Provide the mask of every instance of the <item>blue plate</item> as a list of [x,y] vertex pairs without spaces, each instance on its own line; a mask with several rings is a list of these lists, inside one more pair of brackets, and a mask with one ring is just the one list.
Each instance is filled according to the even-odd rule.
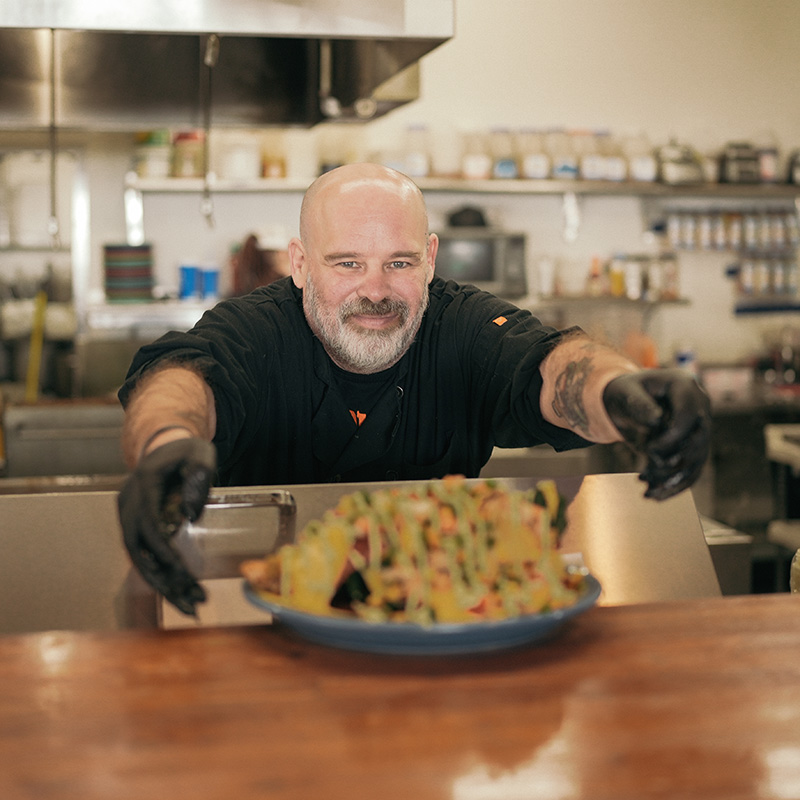
[[488,652],[540,641],[548,637],[562,627],[566,621],[586,611],[595,604],[601,592],[601,585],[592,575],[585,575],[585,591],[573,606],[545,613],[531,614],[499,621],[436,624],[426,627],[412,623],[371,623],[352,617],[328,617],[295,610],[266,599],[245,580],[243,593],[250,603],[271,613],[274,619],[309,641],[338,648],[368,653],[403,655],[446,655]]

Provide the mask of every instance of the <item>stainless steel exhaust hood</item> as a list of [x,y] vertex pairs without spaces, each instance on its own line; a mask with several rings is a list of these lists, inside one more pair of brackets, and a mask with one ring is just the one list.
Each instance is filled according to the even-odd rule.
[[[0,5],[0,126],[22,129],[50,126],[54,118],[60,128],[104,130],[131,130],[157,126],[201,126],[209,103],[215,126],[311,126],[326,119],[361,120],[375,117],[418,97],[418,60],[453,35],[454,0],[224,0],[5,0]],[[210,35],[219,38],[218,54],[212,66],[204,59]]]

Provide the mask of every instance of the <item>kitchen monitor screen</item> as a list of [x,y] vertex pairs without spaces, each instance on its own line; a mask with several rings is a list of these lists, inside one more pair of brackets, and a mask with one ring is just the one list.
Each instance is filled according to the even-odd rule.
[[479,281],[491,281],[495,279],[494,270],[494,242],[489,239],[465,239],[440,239],[436,262],[436,271],[441,277],[467,283]]

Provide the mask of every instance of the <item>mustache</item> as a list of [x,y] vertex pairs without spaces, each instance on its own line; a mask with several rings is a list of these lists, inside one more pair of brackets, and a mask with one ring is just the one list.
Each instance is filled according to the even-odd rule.
[[366,298],[362,298],[342,306],[340,314],[341,320],[344,322],[354,315],[365,316],[383,316],[389,314],[397,314],[403,323],[407,317],[409,312],[409,308],[407,304],[399,300],[392,300],[387,298],[375,303]]

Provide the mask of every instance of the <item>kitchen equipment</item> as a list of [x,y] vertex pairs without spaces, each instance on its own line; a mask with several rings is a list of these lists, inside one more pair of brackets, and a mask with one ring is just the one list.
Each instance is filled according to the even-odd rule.
[[54,31],[60,126],[103,130],[128,130],[154,126],[181,126],[201,116],[197,90],[203,43],[211,34],[221,41],[214,85],[215,121],[219,124],[256,126],[275,124],[313,126],[331,114],[356,121],[378,116],[419,97],[418,60],[454,34],[454,0],[394,0],[376,5],[368,0],[303,0],[289,3],[278,0],[206,0],[201,3],[134,3],[112,0],[99,5],[78,0],[33,4],[26,0],[4,0],[0,7],[0,94],[4,99],[0,113],[1,125],[26,129],[49,124],[41,97],[46,96],[50,56],[46,33]]
[[9,403],[5,406],[3,418],[7,459],[7,476],[11,478],[21,477],[67,475],[123,474],[126,470],[120,445],[123,414],[121,406],[115,401],[83,401],[60,400],[26,404]]
[[664,183],[671,185],[689,185],[702,183],[704,179],[704,173],[701,160],[694,150],[688,146],[673,141],[657,150],[657,156],[659,168],[659,179]]
[[447,228],[438,232],[439,244],[436,260],[436,273],[441,277],[454,280],[460,283],[471,284],[502,297],[511,298],[521,297],[527,294],[526,237],[524,233],[514,233],[486,226],[459,226]]
[[720,180],[725,183],[748,184],[759,183],[761,179],[761,165],[758,151],[750,144],[746,142],[730,142],[723,151],[720,163]]
[[796,185],[800,184],[800,150],[794,150],[789,159],[788,182]]
[[243,560],[259,558],[293,541],[295,533],[296,505],[293,495],[288,490],[275,490],[263,492],[232,490],[224,493],[212,492],[207,501],[201,518],[182,527],[174,539],[174,545],[193,574],[200,579],[228,578],[239,575],[239,565]]

